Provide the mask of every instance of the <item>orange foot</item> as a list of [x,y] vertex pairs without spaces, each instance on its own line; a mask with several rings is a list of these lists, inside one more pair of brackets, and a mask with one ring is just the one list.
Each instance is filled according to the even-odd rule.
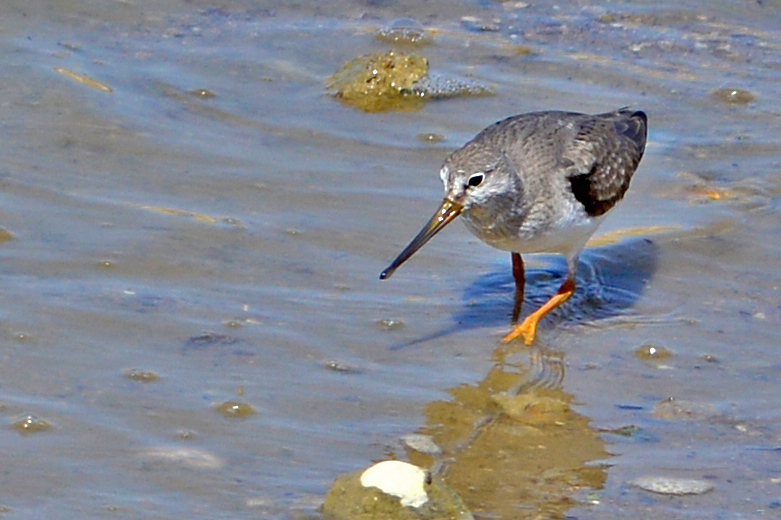
[[526,318],[522,323],[514,327],[512,331],[502,339],[502,342],[507,343],[516,339],[521,336],[523,336],[525,345],[528,345],[532,344],[535,338],[537,325],[542,316],[534,317],[539,313],[534,313]]
[[512,341],[521,336],[523,336],[526,345],[531,345],[535,339],[537,326],[540,320],[571,297],[575,290],[575,285],[574,280],[567,279],[562,285],[557,293],[539,309],[527,317],[521,324],[516,326],[511,333],[504,337],[502,341],[506,343]]

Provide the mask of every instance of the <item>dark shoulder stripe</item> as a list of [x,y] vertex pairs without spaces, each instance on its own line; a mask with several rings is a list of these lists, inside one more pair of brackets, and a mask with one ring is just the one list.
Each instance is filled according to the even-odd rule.
[[593,176],[597,167],[596,163],[590,172],[576,175],[569,177],[572,192],[576,200],[582,204],[587,214],[591,217],[596,217],[604,214],[613,207],[620,197],[607,200],[601,200],[596,197],[592,185]]

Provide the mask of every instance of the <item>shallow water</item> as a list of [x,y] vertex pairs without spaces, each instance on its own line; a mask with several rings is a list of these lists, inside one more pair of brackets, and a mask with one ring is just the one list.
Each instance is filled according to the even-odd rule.
[[[435,464],[404,447],[400,438],[415,431],[429,434],[447,450],[440,468],[477,514],[593,518],[773,518],[778,512],[779,381],[781,152],[779,3],[722,1],[701,12],[700,2],[527,5],[492,2],[298,2],[292,8],[254,2],[8,2],[0,8],[3,134],[0,144],[0,225],[13,236],[2,243],[0,403],[2,462],[0,501],[4,518],[290,518],[313,516],[334,479],[390,455]],[[458,225],[438,236],[387,282],[377,277],[436,208],[442,194],[437,172],[443,158],[485,126],[512,113],[548,109],[600,112],[629,104],[649,113],[649,147],[626,199],[602,225],[603,245],[584,252],[576,298],[543,324],[536,348],[500,349],[499,338],[507,332],[513,299],[509,256],[483,245]],[[435,72],[491,84],[497,95],[430,102],[418,111],[368,114],[343,106],[325,93],[326,78],[359,54],[386,51],[390,44],[374,37],[383,24],[411,15],[432,33],[432,43],[420,49]],[[523,382],[541,386],[572,408],[555,420],[571,426],[550,453],[584,442],[576,458],[535,457],[502,436],[517,424],[497,414],[492,399]],[[527,311],[556,289],[563,271],[562,259],[539,257],[528,261]],[[707,480],[716,489],[701,496],[667,497],[631,486],[635,478],[656,475]],[[713,92],[738,87],[757,97],[749,104],[730,104]],[[635,351],[648,343],[674,351],[670,359],[645,361]],[[217,411],[225,401],[252,405],[254,413],[234,417]],[[90,77],[111,92],[58,72],[59,68]],[[496,465],[489,481],[473,469]],[[152,372],[158,380],[132,377],[132,370]],[[443,142],[420,140],[419,134],[442,134]]]

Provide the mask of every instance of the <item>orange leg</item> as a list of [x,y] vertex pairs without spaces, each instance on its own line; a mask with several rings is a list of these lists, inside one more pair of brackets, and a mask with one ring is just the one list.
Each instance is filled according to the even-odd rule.
[[540,320],[569,299],[575,291],[575,283],[574,278],[568,278],[561,286],[555,295],[539,309],[527,317],[521,324],[516,326],[508,335],[503,338],[503,342],[509,342],[523,335],[526,346],[529,345],[535,340],[537,326]]

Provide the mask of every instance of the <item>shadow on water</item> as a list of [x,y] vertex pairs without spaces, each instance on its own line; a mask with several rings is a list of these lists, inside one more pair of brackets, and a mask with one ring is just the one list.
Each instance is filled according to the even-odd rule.
[[[572,298],[540,323],[542,332],[554,325],[584,323],[631,315],[631,309],[639,300],[656,270],[660,247],[650,238],[633,238],[602,247],[588,248],[582,253],[577,276],[577,289]],[[514,284],[508,255],[507,263],[480,277],[467,287],[463,294],[463,309],[453,316],[454,325],[405,343],[393,345],[392,350],[416,345],[466,329],[501,326],[510,327],[510,318],[513,306]],[[560,256],[550,256],[550,265],[541,269],[527,268],[525,294],[522,317],[543,305],[557,290],[563,281],[567,271],[565,259]]]

